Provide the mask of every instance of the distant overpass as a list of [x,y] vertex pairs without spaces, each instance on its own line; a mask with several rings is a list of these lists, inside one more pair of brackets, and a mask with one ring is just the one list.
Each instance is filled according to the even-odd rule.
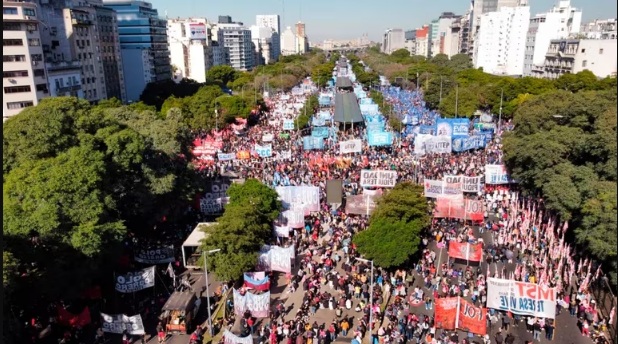
[[325,52],[337,52],[346,54],[347,53],[357,53],[362,52],[369,48],[371,46],[362,46],[360,47],[343,47],[323,48],[319,48],[321,49]]

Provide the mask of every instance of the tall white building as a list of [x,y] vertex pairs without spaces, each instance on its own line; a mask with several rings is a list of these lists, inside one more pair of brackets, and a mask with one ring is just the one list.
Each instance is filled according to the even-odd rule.
[[616,18],[612,18],[603,20],[597,19],[592,21],[581,25],[580,35],[588,39],[615,39],[618,37],[617,32],[617,25]]
[[382,52],[388,54],[390,54],[395,51],[401,49],[405,49],[405,34],[404,30],[397,28],[391,29],[386,30],[383,37]]
[[[271,28],[274,32],[274,36],[272,33],[270,40],[271,59],[275,61],[278,59],[281,54],[281,34],[280,19],[279,15],[256,15],[256,26],[263,28]],[[254,40],[256,38],[252,36]]]
[[497,12],[490,12],[482,15],[480,21],[480,29],[476,43],[475,50],[476,50],[474,62],[476,68],[482,68],[486,73],[501,75],[522,75],[524,68],[524,61],[526,38],[530,17],[530,8],[527,6],[520,6],[516,7],[503,7]]
[[515,7],[527,4],[527,0],[471,0],[471,14],[469,22],[470,30],[468,38],[468,53],[473,60],[475,59],[475,47],[481,25],[480,20],[483,13],[496,12],[505,7]]
[[[454,22],[456,22],[460,17],[451,12],[445,12],[440,15],[439,19],[432,21],[431,32],[432,42],[431,40],[430,56],[432,57],[438,54],[445,54],[449,56],[457,54],[458,38],[458,31],[453,35],[451,28]],[[453,43],[455,43],[455,48],[453,51]]]
[[41,99],[50,95],[44,66],[37,4],[30,2],[13,2],[3,1],[3,121],[17,114],[26,107],[37,105]]
[[255,55],[255,51],[251,37],[251,30],[238,23],[218,23],[215,30],[217,35],[217,40],[224,50],[227,64],[238,70],[247,71],[255,67],[255,63],[254,59]]
[[191,18],[189,19],[172,19],[167,21],[167,32],[170,54],[170,60],[172,65],[175,69],[175,78],[188,78],[201,83],[206,82],[206,73],[213,65],[213,52],[210,28],[205,18]]
[[524,67],[524,76],[537,76],[544,73],[543,63],[551,41],[553,39],[562,39],[567,38],[579,32],[581,25],[582,11],[570,6],[570,0],[559,1],[559,3],[547,13],[538,14],[530,19],[530,22],[526,40],[526,49]]
[[280,39],[281,43],[281,55],[286,56],[293,55],[297,53],[296,48],[297,50],[297,36],[289,25],[283,32]]
[[275,52],[275,47],[278,47],[280,39],[276,31],[269,27],[250,26],[252,42],[253,42],[256,54],[256,59],[255,61],[256,65],[264,65],[276,61],[278,57]]

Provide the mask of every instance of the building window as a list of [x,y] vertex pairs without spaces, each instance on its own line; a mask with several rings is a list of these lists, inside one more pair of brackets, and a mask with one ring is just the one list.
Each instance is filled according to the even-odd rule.
[[31,46],[40,46],[40,40],[36,38],[32,39],[28,39],[28,45]]
[[26,60],[26,59],[25,55],[3,55],[3,62],[25,62]]
[[582,62],[582,66],[583,68],[587,66],[587,60],[583,60]]
[[3,7],[3,14],[8,15],[17,15],[18,13],[18,9],[15,7]]
[[36,16],[36,14],[34,9],[27,8],[23,8],[23,14],[26,16],[32,16],[32,17]]
[[23,40],[21,39],[3,39],[3,46],[23,46]]
[[45,77],[45,73],[44,69],[36,69],[34,70],[33,71],[33,75],[36,77]]
[[30,32],[33,32],[38,30],[37,24],[33,23],[30,23],[26,25],[26,30]]
[[47,84],[37,84],[36,87],[36,91],[40,91],[41,92],[46,93],[50,92],[48,90]]
[[26,77],[28,77],[28,71],[26,70],[20,70],[18,71],[3,71],[3,78]]
[[41,54],[31,54],[31,60],[34,61],[39,62],[43,61],[43,55]]
[[581,49],[581,53],[585,53],[585,49]]
[[35,104],[31,101],[22,101],[20,102],[8,102],[7,105],[7,109],[21,109],[27,107],[32,106]]
[[605,49],[601,48],[600,47],[599,52],[600,55],[603,54],[603,50]]
[[24,86],[18,86],[4,87],[4,92],[5,94],[12,93],[22,93],[29,92],[31,91],[31,87],[28,85]]
[[3,22],[3,31],[21,31],[21,25],[20,23],[12,22]]

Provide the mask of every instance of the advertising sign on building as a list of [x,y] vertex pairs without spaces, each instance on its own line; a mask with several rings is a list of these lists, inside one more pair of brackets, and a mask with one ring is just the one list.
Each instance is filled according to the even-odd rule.
[[206,25],[203,23],[194,23],[189,25],[189,38],[192,39],[206,39]]

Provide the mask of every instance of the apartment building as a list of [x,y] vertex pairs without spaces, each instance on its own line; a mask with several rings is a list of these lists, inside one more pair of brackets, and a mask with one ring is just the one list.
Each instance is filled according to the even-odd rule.
[[297,47],[297,37],[295,33],[292,28],[288,26],[281,35],[281,55],[286,56],[293,55],[297,53],[296,49]]
[[245,71],[249,71],[255,67],[255,58],[254,60],[255,51],[251,37],[251,30],[243,26],[239,23],[217,23],[216,28],[217,42],[222,46],[225,51],[226,63],[238,70]]
[[582,11],[571,6],[569,0],[559,1],[560,2],[546,13],[538,14],[531,18],[526,38],[526,47],[524,63],[524,76],[541,76],[544,72],[543,63],[551,41],[553,39],[565,39],[571,37],[579,32],[581,25]]
[[405,49],[405,34],[403,30],[398,28],[390,29],[386,30],[383,37],[382,52],[388,54],[390,54],[395,51],[401,49]]
[[[256,15],[256,26],[262,28],[269,28],[273,30],[275,34],[271,34],[270,41],[271,60],[277,61],[281,53],[281,24],[279,15]],[[262,39],[268,40],[268,38],[259,38]],[[265,32],[264,36],[268,36]]]
[[99,47],[98,48],[102,61],[106,92],[108,98],[117,98],[123,102],[127,101],[122,60],[116,12],[109,8],[103,7],[101,2],[101,6],[98,5],[94,6],[94,16],[96,32],[98,36]]
[[590,22],[581,25],[580,36],[589,39],[615,39],[618,37],[617,33],[616,18],[612,18],[608,19],[596,19]]
[[527,0],[471,0],[471,14],[469,22],[470,31],[468,45],[468,53],[473,61],[476,57],[476,41],[478,37],[481,26],[481,16],[486,13],[497,12],[502,8],[516,7],[521,5],[523,6],[527,5]]
[[175,69],[174,74],[175,78],[188,78],[201,83],[206,82],[206,73],[213,65],[213,52],[212,35],[210,27],[205,18],[197,18],[179,19],[171,19],[167,21],[167,32],[170,54],[170,60],[172,65]]
[[[449,57],[458,53],[459,31],[455,25],[456,30],[453,34],[453,24],[457,22],[461,16],[458,16],[451,12],[443,12],[438,19],[431,22],[431,35],[430,58],[438,54],[447,54]],[[455,49],[453,49],[453,44],[455,44]]]
[[539,76],[551,79],[555,79],[566,73],[574,74],[587,69],[600,78],[611,76],[616,78],[617,68],[617,45],[618,41],[615,39],[558,39],[551,41],[543,63],[544,73]]
[[270,27],[262,27],[255,25],[250,27],[251,32],[251,36],[255,51],[255,65],[264,65],[275,61],[279,58],[275,50],[279,45],[278,43],[280,40],[278,33]]
[[41,44],[39,15],[37,6],[34,2],[16,1],[8,1],[4,0],[3,6],[3,121],[17,114],[27,107],[37,105],[40,100],[50,95],[43,60],[43,52]]
[[483,68],[484,71],[491,74],[501,75],[522,76],[524,69],[524,61],[526,37],[530,18],[530,8],[527,6],[520,6],[516,7],[506,7],[502,8],[497,12],[489,12],[482,15],[480,21],[480,29],[476,43],[475,50],[476,50],[474,62],[475,68]]
[[104,6],[114,10],[117,14],[118,29],[124,76],[124,82],[128,102],[139,101],[140,96],[148,83],[171,79],[172,75],[167,35],[167,21],[158,17],[158,10],[153,8],[151,3],[142,1],[124,0],[103,0]]
[[429,57],[430,49],[429,50],[430,44],[430,28],[428,25],[424,25],[421,29],[416,29],[416,34],[415,47],[416,55],[427,57]]

